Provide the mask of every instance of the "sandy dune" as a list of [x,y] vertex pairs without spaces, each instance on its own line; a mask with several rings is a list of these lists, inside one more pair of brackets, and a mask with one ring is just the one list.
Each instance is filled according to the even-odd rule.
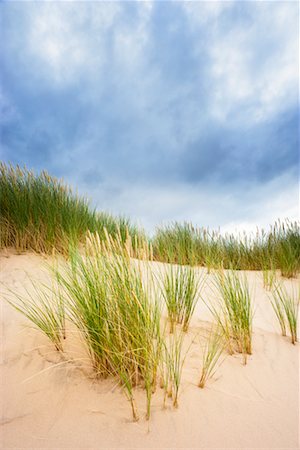
[[[55,351],[44,335],[31,327],[30,323],[1,298],[1,449],[32,449],[128,449],[158,448],[260,449],[297,449],[299,444],[299,345],[293,346],[288,339],[280,336],[278,325],[262,283],[261,273],[247,273],[255,306],[253,345],[253,353],[246,366],[242,365],[240,356],[224,356],[224,360],[214,376],[203,390],[197,387],[201,365],[201,348],[199,337],[212,318],[202,301],[198,303],[188,337],[192,342],[184,369],[178,409],[162,409],[162,392],[159,387],[153,399],[152,417],[149,423],[144,420],[145,407],[143,391],[137,392],[137,401],[141,418],[138,423],[132,423],[130,407],[123,393],[113,380],[97,381],[92,376],[83,351],[75,335],[69,335],[67,339],[67,353],[75,359],[67,361]],[[45,258],[31,254],[17,256],[10,252],[2,252],[1,260],[1,290],[4,295],[9,288],[22,294],[30,284],[26,274],[50,284]],[[203,296],[212,295],[208,283]],[[290,287],[298,282],[294,280],[285,282]],[[154,269],[158,270],[161,265],[153,264]]]

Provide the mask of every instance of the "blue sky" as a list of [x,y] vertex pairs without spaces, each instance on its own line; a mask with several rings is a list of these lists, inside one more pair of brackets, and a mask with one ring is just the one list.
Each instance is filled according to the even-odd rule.
[[298,82],[299,58],[298,30],[299,7],[297,2],[262,1],[184,2],[5,2],[1,2],[1,160],[28,166],[36,170],[45,169],[76,187],[79,193],[88,196],[97,208],[128,215],[151,231],[158,224],[174,221],[191,221],[202,226],[218,227],[227,230],[265,226],[279,218],[298,216],[299,89]]

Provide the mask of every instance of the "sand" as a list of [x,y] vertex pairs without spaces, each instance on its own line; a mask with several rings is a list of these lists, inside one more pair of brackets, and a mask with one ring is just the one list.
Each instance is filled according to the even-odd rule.
[[[299,344],[293,346],[288,339],[282,337],[266,292],[263,288],[261,274],[257,272],[247,272],[255,308],[253,338],[253,353],[244,367],[240,355],[225,356],[216,373],[203,390],[197,387],[201,365],[201,348],[199,337],[212,318],[203,302],[199,302],[192,321],[188,339],[193,341],[184,367],[178,409],[173,409],[170,404],[166,409],[162,409],[162,392],[159,387],[153,398],[152,416],[149,423],[144,419],[145,409],[144,393],[140,390],[136,395],[141,420],[133,424],[129,404],[121,389],[114,380],[97,381],[92,376],[77,338],[74,334],[67,338],[68,355],[76,359],[68,361],[57,353],[44,335],[32,327],[29,321],[3,300],[9,289],[21,294],[27,289],[31,289],[28,276],[49,284],[51,280],[45,263],[51,263],[51,259],[32,254],[17,255],[7,251],[1,253],[1,449],[32,449],[161,449],[189,448],[202,449],[295,449],[299,447]],[[288,288],[296,286],[299,281],[285,281]],[[208,282],[203,296],[212,295]],[[156,263],[153,270],[159,270],[161,265]]]

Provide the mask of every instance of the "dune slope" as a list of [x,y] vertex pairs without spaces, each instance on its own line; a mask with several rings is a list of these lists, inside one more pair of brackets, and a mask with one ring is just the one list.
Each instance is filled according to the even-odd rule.
[[[292,346],[288,338],[282,338],[259,273],[252,272],[247,274],[255,305],[253,351],[247,365],[243,366],[239,355],[225,357],[214,376],[203,390],[197,387],[201,365],[201,347],[199,341],[200,331],[208,325],[211,318],[204,304],[200,302],[195,312],[187,339],[192,342],[184,369],[178,409],[174,410],[171,405],[162,410],[162,391],[158,388],[153,399],[152,416],[150,422],[144,420],[145,407],[143,392],[137,392],[137,401],[141,419],[137,424],[131,421],[130,407],[119,386],[112,380],[97,381],[93,377],[80,344],[73,334],[67,337],[66,347],[71,360],[59,355],[41,332],[33,328],[29,322],[1,298],[1,449],[114,449],[173,448],[244,449],[296,449],[299,445],[299,345]],[[1,291],[4,297],[8,288],[21,294],[30,285],[27,275],[47,283],[51,282],[45,263],[51,261],[33,254],[17,255],[7,252],[1,254]],[[203,295],[211,295],[208,285]],[[159,264],[154,264],[154,270],[158,270]]]

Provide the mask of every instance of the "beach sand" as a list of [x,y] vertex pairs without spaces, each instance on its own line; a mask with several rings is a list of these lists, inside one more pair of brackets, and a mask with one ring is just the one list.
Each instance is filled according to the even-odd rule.
[[[34,328],[26,318],[12,308],[3,298],[9,289],[21,294],[32,288],[28,276],[48,284],[52,284],[46,264],[51,263],[51,259],[29,253],[16,256],[13,251],[2,251],[1,257],[1,449],[142,449],[146,448],[187,449],[297,449],[299,445],[299,345],[291,345],[289,338],[283,338],[266,292],[263,288],[261,273],[247,272],[254,305],[253,338],[253,355],[249,356],[247,365],[243,366],[241,355],[225,355],[213,378],[208,381],[204,390],[197,387],[202,362],[201,337],[205,328],[209,327],[211,316],[204,303],[200,300],[195,312],[187,339],[192,343],[184,366],[178,409],[173,409],[170,402],[166,409],[162,409],[163,392],[159,387],[153,397],[152,415],[149,423],[145,419],[145,398],[143,390],[137,390],[136,398],[140,416],[139,423],[132,422],[130,406],[121,389],[113,379],[97,380],[93,377],[83,348],[76,333],[71,331],[66,340],[67,358],[59,354],[43,334]],[[300,280],[284,281],[288,287],[297,286]],[[202,295],[208,298],[212,293],[208,283]],[[154,270],[159,270],[162,264],[152,263]]]

